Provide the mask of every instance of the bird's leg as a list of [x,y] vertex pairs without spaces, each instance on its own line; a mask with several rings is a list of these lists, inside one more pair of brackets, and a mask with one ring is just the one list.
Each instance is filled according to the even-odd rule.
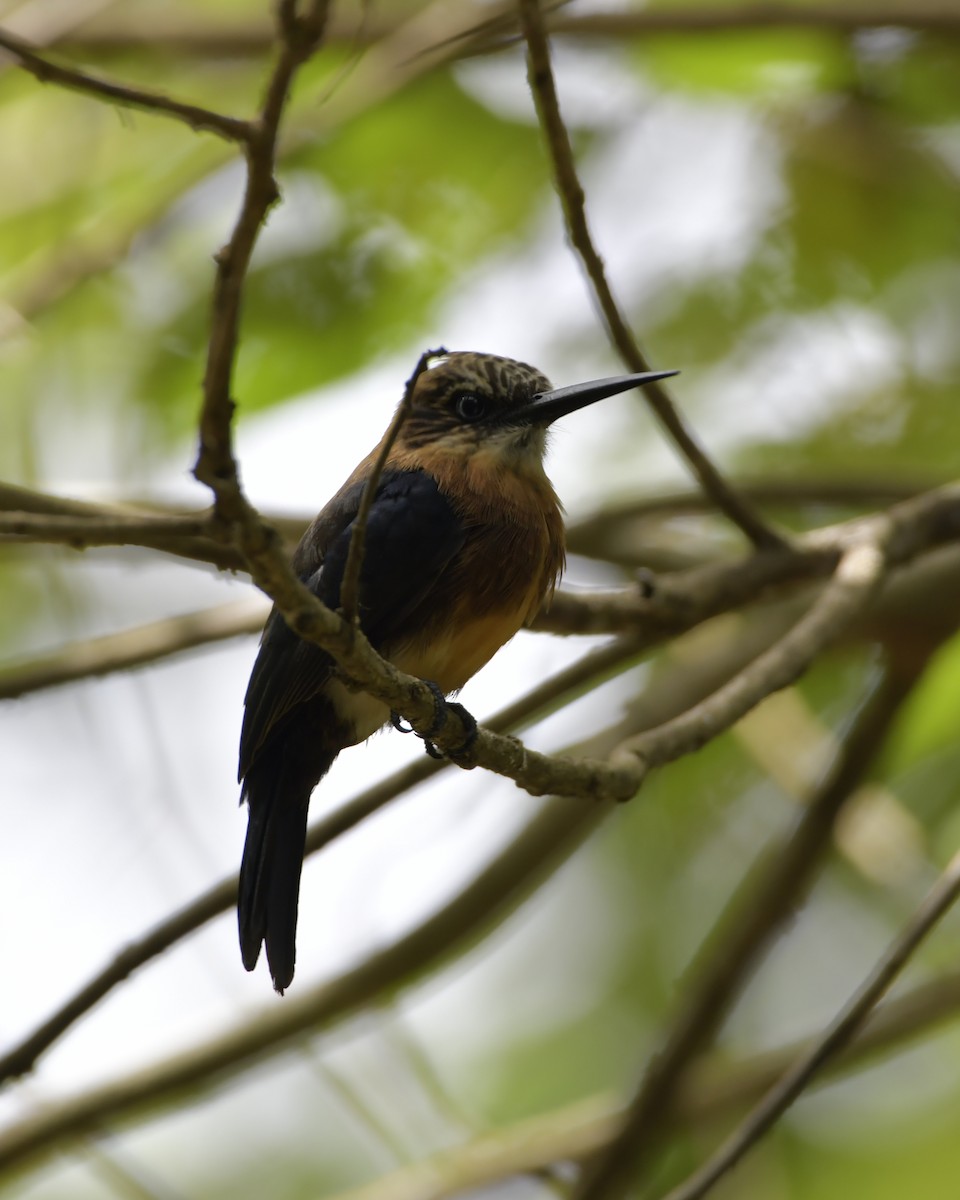
[[[424,680],[434,699],[434,720],[423,734],[418,734],[423,740],[426,753],[437,760],[446,757],[454,759],[461,757],[468,751],[476,739],[478,731],[477,721],[464,706],[456,702],[448,701],[439,686],[434,681]],[[460,719],[464,727],[465,735],[463,743],[446,754],[438,749],[431,739],[443,728],[448,710],[453,710]],[[404,726],[400,715],[395,711],[391,711],[390,722],[395,729],[404,734],[416,732],[411,726]]]

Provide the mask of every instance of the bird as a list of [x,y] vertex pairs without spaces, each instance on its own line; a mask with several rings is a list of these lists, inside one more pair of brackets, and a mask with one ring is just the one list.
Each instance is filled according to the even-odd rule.
[[[402,671],[428,681],[441,707],[551,598],[566,561],[562,506],[544,468],[547,429],[555,420],[604,398],[677,373],[672,371],[623,375],[555,389],[544,375],[525,363],[487,353],[447,352],[415,378],[404,417],[386,458],[368,513],[358,586],[359,625],[375,650]],[[342,750],[365,740],[392,718],[388,706],[364,692],[348,689],[327,651],[296,636],[275,607],[266,622],[245,696],[238,773],[249,816],[238,885],[238,926],[243,965],[252,972],[264,945],[274,988],[282,996],[294,977],[300,881],[310,795]],[[305,532],[292,557],[297,576],[329,609],[338,610],[347,557],[365,486],[383,442],[363,459]],[[477,727],[465,710],[459,707],[466,731]]]

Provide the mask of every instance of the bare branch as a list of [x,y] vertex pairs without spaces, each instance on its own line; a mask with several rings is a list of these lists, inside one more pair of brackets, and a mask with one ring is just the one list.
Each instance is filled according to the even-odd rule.
[[[567,12],[560,7],[543,15],[548,32],[582,39],[637,38],[771,28],[830,30],[846,34],[877,28],[899,28],[953,35],[960,33],[960,13],[943,5],[916,2],[845,6],[832,0],[827,3],[806,3],[801,7],[776,6],[768,3],[734,3],[726,7],[680,7]],[[146,50],[186,57],[256,57],[268,51],[274,34],[267,20],[215,24],[158,12],[148,22],[122,12],[89,22],[59,41],[60,46],[87,54],[106,55]],[[345,17],[330,23],[329,44],[364,47],[391,35],[398,25],[384,13],[360,30]],[[461,51],[462,55],[484,54],[502,46],[504,38],[517,24],[501,19],[497,42],[492,41],[485,21]]]
[[[722,921],[727,936],[715,939],[720,948],[679,1010],[660,1051],[651,1062],[628,1108],[620,1130],[598,1162],[586,1173],[578,1191],[578,1200],[601,1200],[621,1194],[654,1145],[688,1063],[716,1031],[753,963],[798,897],[826,844],[838,810],[871,760],[902,701],[904,684],[897,676],[880,689],[873,704],[868,705],[795,835],[763,863],[760,882],[753,872],[744,887],[750,899],[730,905],[736,916]],[[881,576],[882,556],[875,543],[857,543],[846,553],[833,579],[812,609],[784,638],[706,700],[673,721],[625,744],[624,749],[647,756],[649,762],[663,762],[659,755],[695,748],[700,733],[742,715],[740,704],[749,702],[762,678],[764,688],[779,680],[791,682],[795,665],[813,658],[843,622],[851,620],[870,596]]]
[[0,514],[0,543],[46,543],[65,544],[75,547],[134,544],[149,548],[158,548],[173,539],[193,539],[209,534],[210,524],[206,518],[144,516],[76,517],[14,512]]
[[262,602],[246,600],[168,618],[112,634],[73,643],[27,661],[0,668],[0,700],[17,698],[42,690],[148,664],[191,649],[260,631],[268,609]]
[[218,253],[212,308],[212,319],[204,383],[204,398],[200,419],[200,450],[193,474],[212,489],[217,516],[226,523],[241,521],[258,546],[274,544],[242,494],[232,447],[231,424],[234,408],[231,390],[240,318],[242,292],[253,248],[267,215],[280,194],[273,174],[280,123],[296,71],[311,57],[320,42],[327,13],[327,0],[313,0],[304,16],[296,16],[295,5],[282,0],[278,9],[279,54],[268,84],[254,135],[247,141],[247,182],[241,209],[230,240]]
[[[236,903],[236,878],[232,874],[137,940],[126,945],[111,962],[35,1030],[0,1059],[0,1082],[26,1073],[32,1069],[41,1055],[109,992],[131,974]],[[593,651],[487,720],[486,728],[499,732],[520,728],[553,710],[572,695],[580,694],[586,685],[598,685],[634,661],[637,651],[633,642],[626,640]],[[309,828],[306,843],[306,857],[310,857],[378,811],[388,803],[453,764],[423,757],[370,787]]]
[[465,885],[454,899],[430,915],[412,931],[339,976],[320,983],[279,1005],[264,1009],[219,1036],[180,1053],[167,1055],[153,1066],[52,1105],[0,1132],[0,1168],[7,1168],[56,1144],[60,1139],[93,1129],[108,1121],[128,1120],[144,1107],[195,1089],[201,1083],[226,1078],[289,1045],[302,1035],[333,1026],[380,995],[393,990],[447,959],[457,948],[488,929],[494,921],[512,909],[570,854],[603,814],[603,807],[568,802],[555,802],[530,821],[518,837]]
[[625,755],[635,756],[650,767],[658,766],[697,749],[732,725],[764,698],[796,681],[820,652],[857,615],[864,610],[883,579],[886,562],[881,544],[889,539],[889,529],[881,529],[876,538],[865,539],[845,552],[834,576],[812,608],[784,638],[701,704],[664,726],[624,743],[619,749],[615,758]]
[[[546,1169],[560,1161],[581,1162],[604,1150],[619,1129],[622,1117],[614,1095],[603,1092],[478,1136],[461,1145],[402,1166],[383,1177],[338,1194],[337,1200],[441,1200],[492,1187],[505,1179]],[[808,1039],[732,1062],[697,1059],[685,1076],[681,1095],[669,1118],[670,1127],[698,1125],[717,1121],[763,1093],[816,1039]],[[878,1007],[851,1043],[824,1068],[831,1077],[853,1070],[882,1051],[895,1051],[904,1041],[918,1038],[940,1023],[955,1019],[960,1006],[960,971],[921,985]]]
[[[585,211],[585,197],[577,172],[568,132],[562,118],[538,0],[519,0],[520,22],[527,45],[528,78],[552,164],[555,185],[561,201],[568,237],[588,276],[610,339],[632,372],[650,371],[650,366],[630,330],[613,295],[603,263],[590,234]],[[758,549],[783,549],[784,539],[767,526],[745,501],[732,490],[698,444],[680,416],[662,382],[655,382],[644,389],[643,395],[693,471],[709,498],[737,525]]]
[[849,1043],[922,942],[960,896],[960,856],[959,852],[953,858],[916,912],[861,986],[810,1049],[799,1058],[720,1148],[713,1158],[682,1185],[670,1192],[666,1200],[700,1200],[748,1151],[763,1136],[802,1093],[822,1067]]
[[18,65],[42,83],[50,83],[128,108],[135,108],[181,120],[195,130],[211,132],[229,141],[244,143],[250,139],[253,129],[249,122],[168,97],[163,94],[137,88],[96,77],[76,69],[52,63],[21,38],[5,30],[0,30],[0,47],[14,57]]
[[[32,522],[20,521],[19,532],[7,540],[21,544],[68,541],[74,547],[117,545],[141,545],[196,562],[208,563],[222,569],[239,570],[246,564],[237,550],[212,539],[222,531],[211,523],[209,511],[202,513],[175,511],[164,513],[147,510],[146,506],[96,503],[61,497],[0,481],[0,513],[15,521],[29,513],[35,518]],[[202,526],[201,533],[197,536],[177,532],[177,524],[161,525],[161,520],[181,522],[180,529]],[[74,531],[69,538],[52,535],[57,529]],[[49,524],[36,518],[44,515],[54,518]],[[143,541],[133,535],[138,526],[143,534]],[[117,536],[108,537],[107,532],[112,529]],[[44,536],[49,529],[51,537]]]

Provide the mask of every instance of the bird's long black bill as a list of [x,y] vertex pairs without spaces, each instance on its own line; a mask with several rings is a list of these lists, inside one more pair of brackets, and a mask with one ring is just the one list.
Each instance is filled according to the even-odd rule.
[[530,404],[510,414],[510,423],[547,425],[564,416],[605,398],[679,374],[676,370],[647,372],[601,379],[557,389],[535,396]]

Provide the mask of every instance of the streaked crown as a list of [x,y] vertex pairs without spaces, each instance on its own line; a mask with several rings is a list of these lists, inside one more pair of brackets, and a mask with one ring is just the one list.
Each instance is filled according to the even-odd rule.
[[452,352],[421,374],[415,386],[410,413],[402,429],[401,438],[404,445],[413,449],[438,440],[473,443],[487,440],[497,432],[510,427],[510,414],[529,405],[534,396],[551,391],[551,383],[542,373],[525,363],[495,355],[472,352]]

